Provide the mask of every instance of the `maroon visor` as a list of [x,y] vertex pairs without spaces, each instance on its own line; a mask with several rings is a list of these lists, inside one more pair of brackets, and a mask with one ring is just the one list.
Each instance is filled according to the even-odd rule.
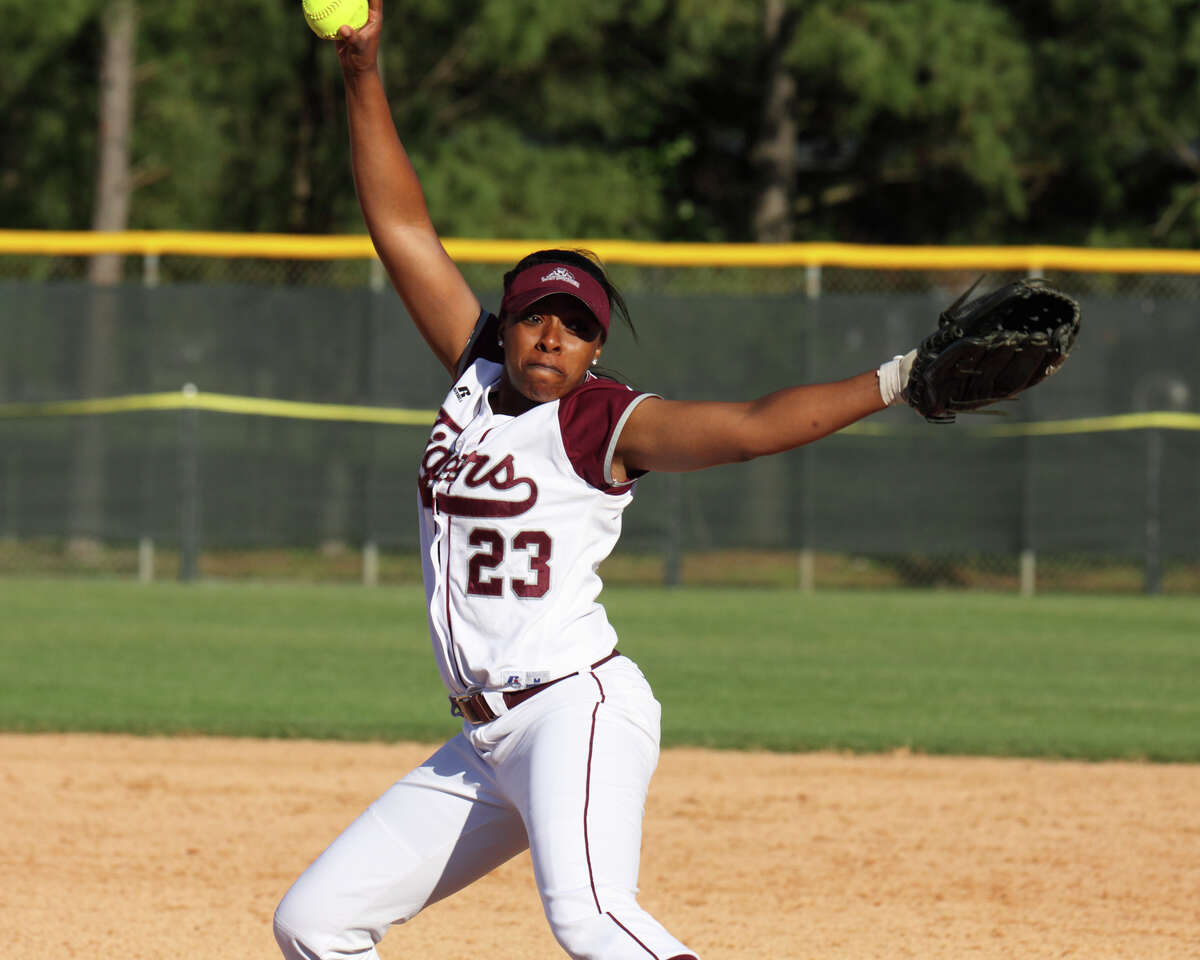
[[501,316],[519,316],[540,299],[555,294],[566,294],[575,298],[585,305],[599,323],[606,338],[609,330],[609,300],[603,286],[585,270],[559,263],[546,263],[528,267],[516,275],[504,296],[500,308]]

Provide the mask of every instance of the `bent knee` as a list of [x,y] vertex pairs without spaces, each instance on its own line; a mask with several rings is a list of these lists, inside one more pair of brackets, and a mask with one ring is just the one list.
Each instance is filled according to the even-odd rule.
[[286,898],[276,909],[273,920],[273,930],[276,941],[286,960],[320,960],[326,955],[325,948],[328,944],[322,943],[323,939],[316,928],[312,926],[294,910],[290,908]]
[[576,960],[644,960],[648,957],[689,957],[693,953],[639,905],[632,891],[609,890],[600,899],[599,910],[596,895],[589,890],[576,896],[552,896],[544,898],[545,913],[554,936],[566,953]]
[[361,929],[349,929],[298,908],[286,896],[274,913],[273,930],[276,941],[286,960],[340,960],[347,957],[375,956],[373,948],[378,939],[369,931]]
[[310,945],[304,931],[293,927],[287,913],[285,900],[276,910],[273,919],[273,930],[276,941],[286,960],[313,960],[320,955],[311,948],[316,944]]

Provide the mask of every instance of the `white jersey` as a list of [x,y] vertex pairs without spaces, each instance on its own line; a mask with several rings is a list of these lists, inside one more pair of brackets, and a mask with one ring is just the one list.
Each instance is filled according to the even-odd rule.
[[614,650],[617,637],[597,599],[602,585],[596,569],[618,541],[623,510],[633,499],[633,482],[613,484],[610,465],[619,435],[632,409],[649,395],[592,375],[568,396],[538,405],[516,417],[493,413],[487,391],[498,382],[504,367],[486,359],[474,359],[451,388],[439,412],[419,468],[421,550],[432,644],[442,679],[452,696],[479,690],[514,690],[543,683],[588,667]]

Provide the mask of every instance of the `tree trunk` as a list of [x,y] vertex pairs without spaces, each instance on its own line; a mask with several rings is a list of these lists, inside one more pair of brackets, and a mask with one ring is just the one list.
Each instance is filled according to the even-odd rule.
[[759,191],[753,222],[754,239],[758,242],[787,242],[793,238],[793,204],[797,157],[796,82],[786,67],[784,56],[794,29],[794,15],[788,8],[787,0],[764,0],[763,41],[764,79],[760,134],[751,154],[758,175]]
[[[131,193],[130,146],[133,107],[134,55],[137,15],[136,0],[111,0],[104,14],[104,43],[100,71],[97,177],[92,229],[98,231],[120,231],[127,227]],[[123,258],[116,254],[99,254],[90,260],[88,275],[91,292],[80,384],[82,398],[105,396],[111,390]],[[69,550],[83,559],[95,559],[104,527],[103,515],[105,448],[104,421],[100,415],[82,419],[74,475]]]
[[[758,176],[759,190],[753,221],[754,240],[761,243],[787,242],[793,239],[793,204],[797,157],[796,85],[784,62],[784,55],[794,28],[794,14],[788,10],[787,0],[764,0],[763,41],[763,97],[759,136],[751,155]],[[790,493],[788,463],[783,457],[762,458],[749,465],[748,530],[754,544],[765,547],[781,547],[788,537],[783,522]]]
[[[110,0],[105,21],[103,57],[101,62],[97,182],[92,229],[99,231],[121,231],[127,227],[131,193],[130,148],[133,108],[134,56],[137,11],[135,0]],[[91,283],[99,285],[114,285],[120,281],[121,256],[112,254],[93,256],[89,272]]]

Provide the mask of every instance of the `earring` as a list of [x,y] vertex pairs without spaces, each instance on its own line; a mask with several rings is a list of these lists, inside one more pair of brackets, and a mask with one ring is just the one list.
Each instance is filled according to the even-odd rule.
[[497,341],[498,345],[502,348],[504,346],[504,342],[502,336],[498,336]]
[[591,366],[595,367],[599,359],[594,357],[592,361],[591,362]]

